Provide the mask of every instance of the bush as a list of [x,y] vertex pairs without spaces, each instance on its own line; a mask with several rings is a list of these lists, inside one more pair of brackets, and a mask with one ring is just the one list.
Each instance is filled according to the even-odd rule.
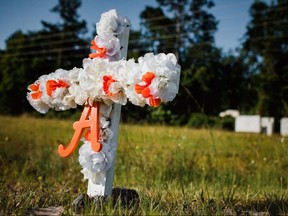
[[227,116],[228,117],[221,118],[220,123],[221,130],[222,129],[232,131],[234,131],[235,119],[233,117]]
[[214,127],[216,122],[215,117],[208,116],[202,113],[192,113],[187,124],[187,126],[195,128]]

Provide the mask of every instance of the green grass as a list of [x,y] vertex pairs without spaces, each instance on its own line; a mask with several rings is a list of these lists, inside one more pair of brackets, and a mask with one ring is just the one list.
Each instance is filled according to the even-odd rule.
[[[196,130],[183,127],[174,127],[139,125],[121,125],[120,129],[115,171],[114,186],[134,189],[138,191],[140,198],[140,205],[124,209],[119,203],[115,206],[110,203],[97,208],[91,205],[85,208],[83,214],[142,215],[209,215],[242,214],[254,212],[266,212],[272,215],[279,214],[288,214],[288,147],[288,138],[282,139],[279,135],[269,136],[258,134],[239,134],[209,129],[205,130]],[[72,201],[80,194],[86,192],[87,184],[80,172],[81,167],[78,162],[78,151],[68,158],[61,158],[57,152],[57,148],[60,143],[68,144],[73,134],[72,121],[33,118],[24,116],[19,118],[0,116],[0,214],[24,214],[29,208],[55,206],[64,206],[66,216],[73,213]]]

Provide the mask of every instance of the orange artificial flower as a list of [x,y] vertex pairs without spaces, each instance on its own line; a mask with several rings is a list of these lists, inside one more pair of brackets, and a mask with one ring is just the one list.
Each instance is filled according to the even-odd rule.
[[106,53],[106,48],[102,48],[97,46],[94,40],[94,38],[91,42],[90,50],[91,49],[95,50],[98,52],[89,54],[89,57],[92,58],[104,58],[104,57]]
[[118,82],[110,75],[108,76],[103,76],[103,89],[106,95],[108,96],[112,96],[114,94],[108,90],[113,82]]
[[35,83],[28,86],[28,89],[32,92],[31,95],[32,99],[37,100],[41,98],[42,94],[42,92],[40,90],[40,85],[39,81],[36,81]]
[[70,86],[67,83],[62,80],[57,80],[59,81],[53,80],[48,80],[46,84],[46,90],[48,95],[51,96],[52,96],[53,91],[54,91],[58,88],[67,88]]
[[136,84],[134,88],[137,94],[142,94],[143,97],[149,99],[149,105],[154,107],[158,107],[160,105],[161,101],[161,99],[153,97],[150,92],[150,91],[149,87],[152,81],[155,77],[155,74],[151,72],[147,72],[142,76],[142,80],[147,84],[142,85]]

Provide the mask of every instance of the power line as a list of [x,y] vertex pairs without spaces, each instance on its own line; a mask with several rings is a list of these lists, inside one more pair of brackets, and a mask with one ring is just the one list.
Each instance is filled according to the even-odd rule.
[[[154,36],[144,37],[139,40],[138,39],[130,40],[130,45],[137,41],[137,44],[151,40],[166,40],[178,37],[182,38],[188,36],[193,36],[193,31],[192,33],[172,34],[163,35],[158,37]],[[31,41],[43,40],[46,39],[60,36],[65,38],[65,36],[74,35],[76,32],[70,31],[71,32],[66,32],[48,33],[48,35],[38,35],[28,38],[28,42]],[[57,48],[47,49],[39,51],[35,49],[31,51],[25,52],[25,55],[43,54],[53,53],[67,50],[67,51],[75,49],[67,46],[62,48]],[[53,46],[59,44],[63,44],[80,40],[87,40],[84,38],[69,38],[71,39],[60,41],[62,40],[52,41],[54,42],[49,41],[41,42],[41,46]],[[269,26],[279,24],[288,23],[288,20],[283,20],[270,22],[269,21],[263,21],[256,25],[252,23],[253,27],[257,27],[269,25]],[[153,30],[174,27],[172,26],[176,26],[177,23],[172,24],[154,26],[148,30]],[[36,44],[27,45],[21,46],[21,49],[39,48],[40,47]],[[14,40],[9,43],[9,45],[19,43],[24,41],[20,39],[18,40]],[[145,19],[148,20],[160,20],[165,18],[165,16],[156,17],[151,19]],[[286,36],[270,36],[268,38],[275,39],[282,38]],[[205,30],[201,33],[208,33],[210,32],[214,34],[215,30]],[[83,46],[79,46],[79,50],[88,50],[88,47]],[[262,37],[256,38],[252,40],[263,40],[267,39],[267,36],[263,38]],[[231,4],[227,6],[221,8],[228,8],[234,5],[239,5],[238,3],[236,4]],[[9,56],[14,56],[9,54],[4,54],[4,57]],[[234,18],[238,16],[229,17],[229,20],[232,18]],[[283,10],[288,8],[288,7],[284,8],[278,8]],[[228,18],[225,18],[224,20],[228,19]]]
[[[41,40],[51,38],[58,36],[61,36],[61,38],[65,38],[65,36],[73,35],[73,34],[72,30],[71,32],[52,33],[46,33],[50,35],[38,35],[34,36],[32,35],[28,35],[28,38],[23,39],[26,40],[24,39],[28,40],[29,42],[32,41]],[[12,41],[8,43],[11,44],[18,43],[18,41],[22,42],[22,39],[16,40],[15,39]],[[82,40],[86,40],[86,38],[82,37],[82,38],[80,37],[77,39]],[[54,39],[58,39],[60,38],[56,38]],[[25,36],[27,36],[26,34]],[[75,32],[74,33],[75,35]]]
[[[25,49],[30,48],[36,48],[48,46],[53,46],[55,45],[68,43],[75,42],[86,42],[86,40],[80,41],[83,39],[72,38],[71,39],[65,40],[58,40],[54,41],[50,42],[52,41],[48,41],[38,44],[40,45],[36,44],[32,44],[26,45],[20,44],[21,46],[19,47]],[[19,43],[23,41],[22,40],[18,40],[17,42],[16,39],[14,45],[19,44]]]
[[82,51],[88,50],[86,46],[80,46],[76,49],[72,47],[58,48],[57,48],[41,50],[34,51],[20,52],[19,52],[15,54],[8,54],[0,55],[0,57],[5,58],[5,57],[7,58],[17,56],[21,56],[21,55],[25,56],[34,55],[38,55],[47,54],[56,53],[68,51],[79,51],[84,50]]
[[[217,4],[210,9],[209,10],[213,11],[217,11],[229,8],[233,8],[235,6],[243,5],[247,3],[245,1],[241,1],[241,3],[237,2],[239,3],[226,4],[228,5],[218,7]],[[171,17],[163,16],[158,16],[160,17],[146,18],[142,18],[140,19],[145,19],[147,21],[152,21],[170,18]],[[203,11],[204,10],[200,10],[196,11],[193,11],[193,14],[202,13]]]
[[[48,35],[41,35],[33,36],[29,38],[29,41],[33,41],[46,39],[55,37],[59,36],[63,37],[76,34],[75,33],[75,31],[68,31],[66,32],[48,33]],[[152,30],[164,28],[167,28],[172,27],[177,25],[177,23],[173,23],[175,24],[163,25],[155,26],[149,29]],[[162,16],[153,18],[144,19],[148,21],[155,20],[159,20],[167,18],[168,17]],[[218,9],[217,10],[225,8],[229,8],[236,5],[241,5],[238,3],[234,4],[230,4],[219,8],[215,8],[214,10]],[[269,23],[270,25],[287,23],[288,21],[286,20],[281,20],[283,21],[271,22]],[[238,17],[240,16],[234,16],[223,19],[219,20],[221,21],[226,20],[232,20],[232,18]],[[63,42],[61,41],[50,42],[49,46],[50,45],[59,44]],[[265,20],[258,25],[252,25],[255,26],[262,26],[266,25]],[[284,7],[286,8],[279,8],[273,10],[287,10],[288,7]],[[10,44],[13,44],[18,42],[14,40],[15,41],[11,41]],[[76,41],[77,39],[71,39],[71,42]],[[86,40],[86,38],[79,38],[79,39]],[[35,47],[32,45],[28,47]],[[210,31],[213,32],[214,32],[214,30]]]
[[[213,14],[214,11],[219,11],[219,9],[223,9],[232,8],[235,6],[244,5],[245,2],[242,1],[241,3],[237,3],[229,4],[224,6],[218,7],[215,6],[214,8],[208,10],[211,10],[212,14]],[[146,18],[140,18],[141,20],[144,19],[147,21],[154,21],[163,20],[168,18],[171,19],[170,17],[164,16],[158,16],[160,17]],[[288,10],[288,6],[286,7],[276,8],[272,8],[272,6],[270,7],[268,7],[266,11],[267,13],[270,10],[276,11],[278,12],[284,10],[282,11]],[[202,13],[203,11],[204,10],[199,10],[197,11],[193,11],[193,14]],[[141,21],[140,22],[141,24]]]
[[[51,42],[51,41],[42,42],[41,45],[42,46],[49,46],[66,43],[73,42],[80,40],[85,40],[83,41],[87,40],[83,38],[72,38],[68,40],[58,41]],[[279,24],[288,23],[288,20],[283,20],[279,21],[271,22],[269,23],[270,27],[272,25]],[[151,30],[158,29],[174,26],[177,24],[170,24],[172,25],[156,26],[150,29],[153,29]],[[28,45],[21,47],[24,48],[33,48],[33,47],[37,48],[40,47],[36,44],[30,44],[32,45]],[[253,26],[253,27],[266,26],[267,24],[267,23],[263,21],[262,24],[254,25]],[[24,41],[20,39],[18,40],[13,40],[11,44],[16,44]],[[148,37],[146,38],[147,40],[152,39],[164,39],[160,37]],[[214,30],[204,30],[203,33],[207,33],[211,32],[212,33],[216,31]],[[33,41],[33,37],[31,38],[28,39],[32,41]],[[172,34],[168,35],[168,38],[172,38],[169,36]],[[41,38],[44,39],[45,37]],[[175,36],[177,35],[175,34],[174,34]],[[65,33],[64,34],[65,36]],[[40,37],[39,38],[40,40]]]
[[[3,58],[7,58],[17,56],[26,55],[24,56],[35,55],[39,55],[50,54],[68,51],[74,51],[72,50],[79,51],[85,51],[89,50],[89,48],[85,46],[78,46],[77,50],[73,47],[66,47],[56,48],[41,50],[36,49],[31,51],[23,52],[19,52],[15,54],[11,54],[7,53],[1,55],[0,57]],[[139,44],[146,44],[146,41],[162,40],[166,40],[171,39],[177,37],[182,37],[187,36],[191,33],[184,33],[180,34],[171,34],[163,36],[157,37],[147,37],[139,41],[138,39],[128,41],[130,46],[134,44],[138,45]],[[270,35],[272,36],[259,37],[253,38],[250,40],[257,41],[271,39],[280,39],[288,37],[288,35],[278,36]],[[174,47],[168,46],[170,47],[162,47],[159,49],[170,48],[176,48]],[[204,45],[205,44],[212,43],[208,42],[203,42]],[[201,45],[202,43],[197,43],[197,45]]]

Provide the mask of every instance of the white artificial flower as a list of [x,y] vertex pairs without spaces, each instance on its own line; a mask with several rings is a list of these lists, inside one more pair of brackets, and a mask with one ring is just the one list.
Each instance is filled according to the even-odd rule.
[[[142,81],[141,78],[141,71],[138,63],[135,63],[134,59],[130,59],[124,63],[124,59],[119,65],[113,67],[117,70],[114,71],[118,71],[122,72],[115,75],[120,81],[120,82],[124,89],[124,92],[126,96],[132,104],[143,107],[146,103],[146,99],[144,98],[140,95],[135,92],[134,86]],[[121,65],[125,65],[125,67],[123,66]]]
[[150,85],[149,84],[150,93],[153,97],[161,99],[162,102],[172,101],[178,92],[178,89],[180,77],[180,67],[177,63],[176,58],[174,54],[167,54],[161,53],[157,55],[153,55],[152,53],[148,53],[138,59],[141,72],[141,76],[148,72],[152,72],[155,76]]
[[116,61],[120,59],[120,43],[119,39],[110,34],[106,33],[102,33],[104,34],[98,35],[96,36],[94,40],[96,45],[99,47],[107,49],[106,50],[104,57],[104,58],[108,58],[111,61]]
[[[59,69],[54,72],[47,75],[44,75],[39,78],[40,85],[40,89],[42,92],[43,101],[51,107],[57,111],[62,110],[67,110],[71,108],[76,108],[76,104],[74,103],[68,105],[65,101],[64,103],[64,98],[68,93],[68,88],[71,84],[68,74],[70,72],[62,69]],[[54,85],[55,84],[53,89],[49,91],[48,84],[50,82],[54,82]]]
[[97,34],[109,33],[113,33],[117,31],[118,27],[118,15],[115,9],[114,9],[107,12],[101,14],[100,20],[97,24],[96,22],[96,30]]
[[107,73],[103,78],[103,95],[104,95],[103,99],[110,100],[114,102],[119,104],[124,105],[127,103],[127,97],[125,94],[125,89],[126,82],[125,78],[126,76],[125,74],[127,70],[126,67],[126,61],[124,60],[119,60],[121,61],[110,62],[107,68]]
[[69,76],[69,80],[71,84],[68,89],[69,94],[68,92],[67,96],[66,94],[63,100],[64,102],[64,104],[66,104],[72,108],[74,104],[83,105],[87,102],[87,100],[88,96],[86,92],[85,93],[81,87],[80,88],[79,82],[80,78],[80,74],[84,73],[84,72],[83,68],[78,68],[74,67],[73,69],[69,71],[68,76]]
[[136,83],[140,80],[140,76],[139,73],[141,72],[140,69],[139,64],[135,63],[134,59],[133,59],[126,60],[120,60],[116,62],[112,62],[109,64],[109,68],[107,70],[111,76],[120,83],[120,85],[124,88],[128,86],[132,85]]
[[31,97],[31,92],[28,92],[26,97],[32,107],[37,111],[42,114],[46,114],[50,108],[42,99],[36,99],[36,100]]
[[178,89],[177,80],[174,82],[170,80],[169,81],[167,77],[155,77],[152,81],[151,85],[149,87],[151,95],[155,96],[157,98],[163,99],[161,100],[165,102],[169,101],[172,101],[175,97],[178,92]]
[[37,81],[30,85],[28,87],[29,92],[28,92],[26,97],[32,107],[37,111],[43,114],[47,113],[50,108],[50,106],[44,102],[42,96],[43,94],[41,90],[40,89],[40,82],[38,79]]
[[98,35],[105,33],[116,34],[121,34],[124,30],[127,25],[130,25],[130,22],[128,18],[124,17],[118,17],[118,15],[115,9],[113,9],[105,13],[102,13],[101,16],[100,20],[97,24],[96,22],[96,31]]
[[113,106],[111,105],[109,106],[103,103],[101,103],[100,106],[100,112],[103,117],[109,118],[111,117],[111,113]]
[[[122,87],[119,82],[115,82],[110,85],[109,90],[112,94],[112,95],[107,96],[103,96],[103,100],[110,100],[115,103],[123,105],[126,105],[127,101],[127,99],[126,95],[125,95]],[[105,93],[102,94],[105,95]],[[112,104],[111,102],[110,104]]]
[[100,131],[101,133],[100,135],[101,139],[106,141],[107,142],[113,138],[113,131],[111,129],[107,128],[105,129],[104,129]]
[[116,94],[119,93],[122,89],[122,87],[118,81],[116,82],[111,83],[110,88],[109,86],[109,90],[112,94]]
[[107,66],[109,62],[108,59],[105,59],[95,58],[93,59],[85,59],[83,62],[83,66],[84,70],[83,71],[79,76],[79,84],[81,88],[86,95],[87,95],[87,99],[89,98],[92,100],[101,100],[102,96],[103,82],[103,76],[107,73],[106,71],[108,66]]
[[91,179],[93,183],[97,183],[102,181],[101,177],[101,173],[105,172],[112,166],[115,155],[115,151],[111,149],[109,145],[104,143],[100,152],[94,152],[91,147],[91,142],[87,141],[84,141],[84,144],[80,147],[79,152],[79,162],[83,168],[82,173],[84,174],[84,178],[89,179]]
[[74,67],[73,69],[69,71],[68,76],[71,83],[72,84],[77,84],[79,81],[79,74],[82,73],[83,69],[82,68],[78,68]]
[[101,116],[100,117],[100,121],[99,119],[100,123],[102,129],[103,128],[104,129],[109,127],[110,122],[108,118]]
[[105,172],[93,173],[89,170],[85,168],[84,167],[81,171],[81,172],[84,176],[84,179],[90,180],[95,184],[99,185],[103,185],[104,187],[106,180],[106,174]]
[[177,65],[177,59],[175,55],[176,54],[170,53],[169,52],[166,56],[171,62],[173,65]]
[[97,172],[106,171],[111,167],[114,157],[114,152],[110,147],[108,144],[102,144],[102,148],[100,152],[96,152],[92,150],[91,143],[90,141],[84,141],[84,144],[80,147],[79,152],[79,161],[83,168],[86,168],[92,172],[97,173]]
[[86,92],[81,88],[79,84],[77,85],[78,84],[73,84],[68,88],[69,94],[65,96],[64,100],[68,100],[69,101],[71,97],[71,100],[74,100],[75,103],[79,105],[84,105],[87,101],[88,96]]
[[128,88],[126,88],[126,94],[130,102],[135,105],[143,107],[146,103],[146,99],[139,94],[136,93],[134,87],[132,86]]
[[[77,106],[76,99],[75,101],[75,96],[70,94],[70,92],[68,93],[64,96],[62,101],[65,107],[74,108],[78,107]],[[78,105],[82,105],[84,104],[80,104]],[[68,90],[69,92],[69,89]]]

